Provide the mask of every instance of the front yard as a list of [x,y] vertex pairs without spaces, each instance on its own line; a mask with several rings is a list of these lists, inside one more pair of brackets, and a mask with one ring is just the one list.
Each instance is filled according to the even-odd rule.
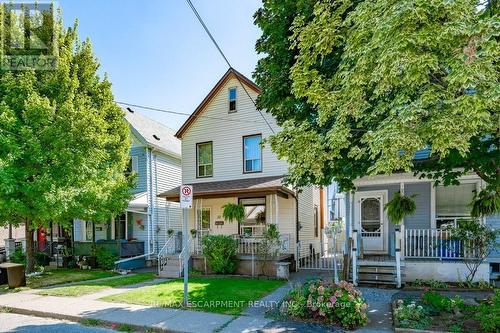
[[399,299],[394,302],[393,307],[394,324],[396,328],[404,329],[414,329],[434,331],[463,332],[500,332],[500,290],[497,289],[493,295],[485,299],[465,299],[457,295],[451,298],[434,291],[428,291],[422,294],[420,298],[413,298]]
[[64,286],[43,290],[38,294],[48,296],[63,296],[76,297],[98,292],[104,289],[122,287],[127,285],[131,285],[147,281],[154,279],[155,275],[154,273],[140,273],[126,276],[119,276],[104,280],[92,281],[84,282],[69,286]]
[[[252,301],[256,301],[285,284],[286,282],[282,280],[273,280],[234,278],[215,277],[213,278],[191,278],[189,281],[189,308],[196,310],[234,315],[240,314],[248,305]],[[117,302],[164,307],[181,307],[183,299],[183,279],[177,279],[160,284],[139,288],[135,290],[102,298],[101,300],[113,302]]]
[[[115,276],[118,274],[110,271],[96,270],[65,269],[63,268],[47,268],[42,275],[30,276],[26,278],[27,288],[37,289],[60,284],[77,282],[91,280]],[[7,285],[0,285],[0,292],[9,290]],[[22,288],[18,288],[13,291],[24,289]]]

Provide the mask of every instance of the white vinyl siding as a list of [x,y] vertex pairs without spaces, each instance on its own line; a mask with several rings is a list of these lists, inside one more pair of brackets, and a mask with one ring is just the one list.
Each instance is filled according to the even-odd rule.
[[[301,193],[299,193],[299,220],[301,228],[299,232],[299,237],[301,244],[301,256],[310,255],[310,249],[313,248],[317,254],[320,250],[320,238],[315,236],[314,211],[314,207],[318,206],[318,224],[321,224],[320,217],[320,188],[310,186],[303,189]],[[318,226],[318,237],[321,233],[320,226]]]
[[[264,121],[263,116],[272,127],[274,131],[278,133],[279,129],[272,115],[264,111],[260,114],[246,94],[238,94],[237,103],[237,112],[228,114],[228,87],[241,87],[237,79],[231,78],[219,91],[208,104],[202,114],[183,135],[182,142],[182,148],[183,156],[182,163],[184,183],[191,183],[271,176],[282,175],[287,172],[287,161],[279,160],[267,144],[262,150],[262,172],[256,174],[243,172],[242,161],[243,152],[242,137],[261,133],[263,140],[273,133]],[[197,178],[196,163],[196,143],[213,141],[213,176],[209,179]],[[255,101],[258,95],[247,86],[249,93]]]

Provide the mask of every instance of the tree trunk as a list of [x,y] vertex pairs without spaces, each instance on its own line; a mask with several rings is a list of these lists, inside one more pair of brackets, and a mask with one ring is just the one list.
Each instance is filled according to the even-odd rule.
[[28,273],[33,272],[34,268],[34,255],[33,257],[34,251],[33,247],[34,245],[34,240],[33,242],[34,232],[32,226],[32,221],[29,219],[25,219],[25,231],[26,253],[26,272]]

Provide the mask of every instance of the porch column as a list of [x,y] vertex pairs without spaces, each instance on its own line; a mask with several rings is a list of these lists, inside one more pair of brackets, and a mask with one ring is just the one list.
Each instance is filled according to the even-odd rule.
[[10,256],[14,253],[15,249],[15,239],[14,239],[11,237],[4,240],[5,242],[5,249],[7,261],[9,260]]
[[[406,241],[405,234],[405,224],[404,217],[401,223],[400,227],[399,236],[397,231],[396,230],[395,237],[395,251],[397,251],[399,251],[400,258],[404,260],[405,246],[405,239]],[[405,195],[405,185],[402,181],[400,184],[400,193],[402,196]],[[399,245],[398,243],[398,236],[400,240],[400,241]],[[396,256],[399,254],[396,252]]]
[[275,215],[276,213],[275,223],[278,227],[278,231],[279,229],[279,202],[278,204],[279,199],[277,194],[274,194],[275,206]]

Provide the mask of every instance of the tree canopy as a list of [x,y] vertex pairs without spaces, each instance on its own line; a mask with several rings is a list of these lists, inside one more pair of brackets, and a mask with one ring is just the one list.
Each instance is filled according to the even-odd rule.
[[[25,224],[27,231],[27,243],[32,241],[32,230],[39,226],[47,226],[51,221],[67,227],[74,217],[97,221],[105,221],[125,208],[130,195],[129,189],[134,179],[125,177],[124,171],[128,165],[130,141],[129,130],[122,111],[115,103],[108,78],[99,78],[98,72],[99,64],[93,53],[90,41],[81,42],[78,37],[76,26],[63,30],[60,17],[56,25],[57,53],[57,67],[53,70],[30,70],[14,71],[0,70],[0,225],[6,223]],[[29,246],[26,254],[31,255]]]
[[[263,92],[258,101],[259,108],[266,109],[278,118],[282,131],[270,138],[269,142],[279,157],[287,159],[290,165],[288,181],[297,186],[312,184],[329,185],[334,178],[344,190],[351,189],[357,177],[401,171],[412,172],[449,184],[456,184],[458,176],[471,171],[476,172],[497,194],[500,184],[499,128],[499,67],[500,49],[498,45],[500,26],[496,2],[458,1],[424,0],[410,1],[383,0],[377,1],[300,1],[295,10],[293,2],[267,0],[256,15],[256,22],[264,33],[257,43],[257,50],[266,55],[259,61],[255,77]],[[415,152],[425,148],[431,149],[431,157],[421,164],[414,160]]]

